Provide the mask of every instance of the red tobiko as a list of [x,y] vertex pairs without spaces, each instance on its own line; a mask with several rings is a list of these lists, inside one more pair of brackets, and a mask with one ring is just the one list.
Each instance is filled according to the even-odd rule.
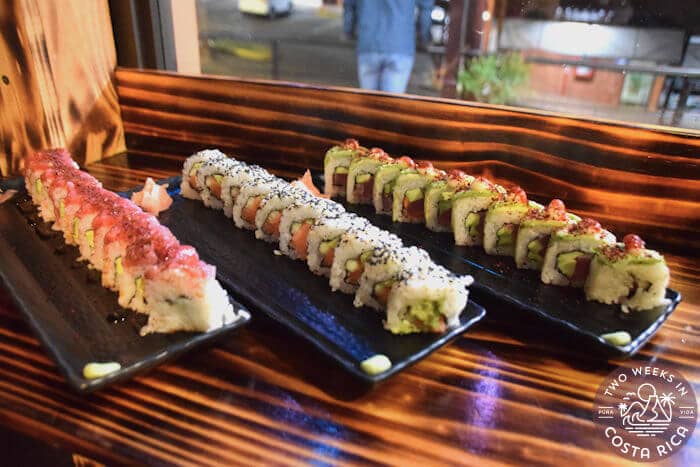
[[397,162],[406,164],[408,168],[415,168],[416,164],[414,160],[408,156],[403,156],[399,157],[396,161]]
[[344,147],[347,149],[356,150],[360,149],[360,145],[358,140],[350,138],[347,138],[344,143]]
[[420,161],[416,162],[416,168],[423,169],[433,168],[433,166],[432,162],[428,161]]
[[457,180],[464,178],[467,174],[463,171],[459,169],[452,169],[448,172],[448,176],[453,179],[459,179]]
[[369,152],[369,156],[377,160],[383,161],[387,161],[391,160],[391,158],[384,150],[380,148],[374,147],[375,148],[371,148]]
[[546,209],[548,217],[551,219],[562,220],[566,220],[566,210],[565,205],[562,200],[556,199],[551,200]]
[[623,238],[623,242],[626,250],[630,250],[645,249],[645,243],[638,235],[632,234],[628,234]]
[[509,192],[508,198],[513,201],[523,204],[527,204],[528,200],[526,192],[519,186],[515,184]]

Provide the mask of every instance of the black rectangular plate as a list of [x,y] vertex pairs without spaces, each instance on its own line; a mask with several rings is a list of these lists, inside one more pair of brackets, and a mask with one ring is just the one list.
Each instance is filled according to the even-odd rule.
[[[512,257],[487,255],[481,247],[456,246],[452,232],[432,232],[421,224],[393,223],[390,216],[377,214],[372,206],[344,204],[347,210],[367,218],[375,225],[401,237],[405,244],[422,247],[429,252],[433,260],[456,273],[473,275],[475,282],[471,287],[477,300],[481,297],[488,296],[509,304],[504,309],[511,313],[514,320],[523,320],[523,312],[534,318],[543,320],[574,334],[588,343],[603,356],[632,356],[651,338],[675,309],[681,300],[680,292],[667,288],[668,304],[647,311],[623,313],[618,305],[607,305],[586,300],[582,289],[549,285],[542,283],[538,271],[518,269]],[[623,346],[612,345],[600,336],[615,331],[627,331],[631,337],[631,342]]]
[[[126,379],[175,357],[186,351],[220,338],[249,321],[249,315],[244,312],[241,318],[221,328],[205,333],[193,333],[151,334],[143,337],[139,336],[139,329],[145,322],[145,316],[125,310],[117,304],[117,295],[87,277],[93,277],[83,263],[77,263],[78,249],[67,245],[63,254],[55,253],[57,246],[64,244],[60,234],[45,239],[37,233],[31,221],[20,211],[16,201],[26,196],[21,178],[0,182],[0,189],[16,189],[20,192],[14,198],[0,205],[0,276],[21,311],[72,387],[79,392],[86,393]],[[86,362],[118,361],[122,369],[97,379],[84,379],[82,372]],[[244,310],[243,305],[231,300],[236,310]]]
[[[159,220],[165,225],[183,242],[193,245],[204,260],[217,266],[217,279],[254,311],[260,311],[308,341],[354,375],[370,383],[378,382],[413,364],[462,334],[485,315],[485,310],[471,300],[461,315],[459,325],[443,334],[394,335],[383,329],[381,315],[368,308],[354,308],[352,295],[331,291],[326,278],[311,274],[305,262],[292,260],[285,256],[274,254],[277,245],[254,239],[254,232],[236,228],[231,220],[220,211],[208,209],[200,202],[186,199],[179,195],[179,177],[173,177],[158,183],[168,183],[170,193],[174,200],[173,205],[159,216]],[[377,353],[385,355],[392,361],[391,369],[376,375],[368,375],[361,368],[361,362]]]

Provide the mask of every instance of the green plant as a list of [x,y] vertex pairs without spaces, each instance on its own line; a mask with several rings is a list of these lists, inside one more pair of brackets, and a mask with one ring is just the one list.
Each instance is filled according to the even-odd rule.
[[519,88],[527,82],[529,68],[520,54],[508,53],[509,54],[482,56],[472,59],[466,67],[458,74],[458,89],[464,98],[471,98],[480,102],[503,104],[512,102],[516,96]]

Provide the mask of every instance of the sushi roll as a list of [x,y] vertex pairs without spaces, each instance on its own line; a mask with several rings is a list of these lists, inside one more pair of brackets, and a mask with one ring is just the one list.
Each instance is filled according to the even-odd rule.
[[367,152],[367,149],[360,146],[358,141],[353,139],[347,139],[343,145],[335,146],[328,150],[324,158],[324,162],[325,194],[334,197],[338,196],[345,197],[347,190],[347,183],[349,168],[353,159]]
[[333,291],[339,290],[345,293],[354,294],[359,286],[364,269],[364,263],[376,248],[396,248],[402,246],[402,241],[396,236],[371,225],[364,230],[352,229],[342,235],[334,253],[334,259],[331,268],[329,283]]
[[[160,225],[154,216],[144,212],[132,202],[103,189],[100,183],[90,175],[80,171],[65,151],[48,151],[28,156],[25,166],[27,182],[34,185],[32,202],[38,204],[48,197],[53,207],[54,228],[63,232],[67,242],[78,246],[83,259],[90,262],[90,266],[101,271],[104,285],[118,292],[120,305],[149,315],[147,323],[140,333],[186,331],[207,331],[223,325],[237,318],[225,292],[216,281],[213,268],[200,261],[194,248],[181,245],[168,229]],[[41,190],[36,187],[36,180],[41,180]],[[47,204],[47,217],[50,210]]]
[[312,225],[308,235],[307,260],[307,264],[310,270],[315,274],[320,275],[329,276],[333,262],[336,248],[343,234],[352,229],[366,229],[371,225],[368,220],[351,213],[346,212],[336,217],[320,218]]
[[447,179],[447,174],[443,171],[434,168],[430,162],[424,161],[416,163],[416,168],[403,170],[397,178],[393,190],[392,218],[394,222],[419,223],[425,222],[425,190],[428,185],[435,181]]
[[570,223],[576,222],[581,219],[566,211],[564,204],[561,200],[553,199],[544,210],[537,208],[531,208],[521,221],[518,231],[515,250],[515,261],[518,268],[541,270],[544,259],[549,243],[550,237],[553,232],[566,226]]
[[426,227],[433,231],[452,231],[451,217],[452,209],[452,197],[457,190],[466,190],[475,178],[460,170],[453,170],[448,173],[447,179],[436,180],[429,184],[425,190],[425,219]]
[[359,287],[355,295],[354,306],[359,307],[366,305],[380,311],[386,309],[389,295],[393,286],[400,278],[425,265],[431,263],[431,259],[425,250],[415,247],[402,247],[392,248],[387,247],[374,249],[364,263],[364,273],[361,277]]
[[280,224],[283,210],[299,200],[308,198],[309,196],[307,191],[289,184],[280,184],[280,189],[269,191],[262,199],[255,218],[255,235],[257,239],[261,239],[267,242],[274,243],[279,242],[280,234]]
[[476,177],[467,189],[462,189],[455,192],[452,197],[452,207],[451,222],[456,245],[478,246],[483,244],[485,218],[488,209],[494,202],[505,199],[507,193],[504,188],[482,177]]
[[393,161],[386,163],[378,167],[374,175],[373,198],[373,204],[376,212],[380,214],[392,215],[393,206],[393,191],[396,180],[403,170],[415,169],[415,162],[407,156],[403,156]]
[[286,189],[288,185],[284,180],[276,178],[258,180],[254,183],[250,181],[246,184],[241,186],[239,194],[237,196],[232,212],[234,222],[237,227],[252,230],[256,230],[256,219],[257,213],[262,204],[263,200],[271,199],[270,194],[278,193]]
[[369,151],[353,159],[348,169],[346,195],[347,201],[352,204],[373,204],[374,175],[380,166],[392,161],[392,158],[380,148],[373,148]]
[[472,276],[457,276],[444,268],[436,265],[431,264],[403,277],[398,282],[394,284],[388,296],[384,328],[395,334],[406,334],[423,332],[440,333],[459,324],[459,317],[468,300],[468,292],[467,288],[473,281]]
[[317,219],[337,217],[346,212],[340,204],[330,200],[316,197],[308,193],[303,197],[298,199],[282,211],[279,229],[279,248],[282,253],[293,259],[307,260],[309,247],[308,238],[310,231]]
[[641,238],[633,234],[628,234],[623,239],[623,243],[603,246],[597,249],[591,262],[589,275],[584,286],[586,298],[608,304],[620,304],[624,312],[646,310],[662,305],[666,303],[665,294],[669,283],[670,273],[663,256],[657,252],[646,248]]
[[484,222],[484,238],[483,242],[485,253],[493,255],[514,256],[517,236],[520,223],[530,209],[541,211],[543,206],[528,200],[525,192],[520,187],[516,187],[508,193],[505,200],[493,203],[487,211]]
[[275,180],[276,177],[260,166],[242,163],[230,169],[222,181],[222,190],[223,212],[228,217],[233,217],[233,209],[241,189],[244,185],[257,184],[268,181]]
[[598,222],[592,219],[584,219],[577,223],[569,225],[554,232],[551,237],[544,259],[541,275],[541,279],[544,283],[564,286],[568,285],[576,287],[582,287],[587,279],[591,260],[595,250],[607,245],[611,245],[615,243],[614,235],[602,228]]
[[208,149],[200,151],[186,159],[183,167],[181,185],[181,193],[184,197],[197,200],[201,199],[201,192],[204,187],[198,173],[202,168],[210,166],[216,166],[217,162],[227,158],[225,154],[218,150],[212,149]]
[[235,159],[229,158],[217,159],[215,163],[203,165],[197,171],[197,186],[201,187],[200,196],[202,201],[205,206],[213,209],[223,209],[224,205],[223,188],[223,181],[225,177],[230,177],[236,174],[238,171],[243,169],[243,163]]

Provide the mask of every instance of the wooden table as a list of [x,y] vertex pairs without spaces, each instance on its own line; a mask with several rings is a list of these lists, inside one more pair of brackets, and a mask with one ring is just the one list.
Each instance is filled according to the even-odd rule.
[[[667,255],[673,274],[672,286],[682,292],[685,300],[653,340],[629,361],[600,361],[586,356],[586,349],[567,348],[566,342],[549,343],[548,332],[537,323],[506,321],[501,315],[503,305],[489,304],[490,317],[457,341],[399,375],[374,388],[363,387],[275,323],[257,314],[252,325],[212,348],[197,351],[127,383],[89,396],[78,396],[71,392],[16,310],[5,290],[0,291],[0,421],[5,427],[36,439],[37,447],[44,443],[83,454],[100,462],[207,465],[224,464],[389,463],[399,465],[462,464],[621,465],[624,460],[606,451],[592,421],[591,401],[604,376],[618,365],[662,364],[680,371],[700,393],[699,263]],[[147,176],[162,177],[175,174],[180,161],[154,157],[129,157],[122,155],[93,164],[88,169],[113,190],[123,189],[139,183]],[[681,451],[667,461],[668,465],[695,465],[700,459],[700,438],[697,434]]]

